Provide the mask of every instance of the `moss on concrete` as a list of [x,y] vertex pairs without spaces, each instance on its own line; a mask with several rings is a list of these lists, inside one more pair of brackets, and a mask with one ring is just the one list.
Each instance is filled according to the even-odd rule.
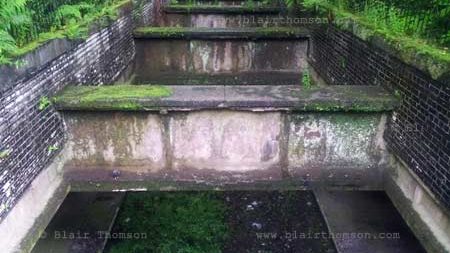
[[80,86],[82,87],[70,86],[65,89],[58,95],[53,98],[54,103],[63,103],[68,102],[69,108],[71,103],[79,107],[98,109],[102,109],[109,108],[119,110],[137,110],[144,109],[141,103],[139,103],[138,99],[156,99],[171,96],[172,91],[169,87],[156,85],[114,85],[110,86]]
[[239,37],[252,39],[253,38],[259,39],[270,38],[304,38],[309,37],[309,32],[306,28],[278,27],[263,27],[241,28],[221,28],[212,30],[209,28],[173,27],[139,27],[133,31],[136,38],[184,38],[188,39],[193,37],[197,38],[201,38],[203,37],[211,39],[212,37],[216,38],[225,37],[223,38],[234,37]]

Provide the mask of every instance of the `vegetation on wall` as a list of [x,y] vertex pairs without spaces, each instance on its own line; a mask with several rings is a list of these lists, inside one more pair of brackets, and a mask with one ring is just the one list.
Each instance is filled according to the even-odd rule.
[[225,222],[225,206],[221,200],[211,193],[192,193],[186,192],[174,194],[169,192],[147,192],[145,193],[136,193],[128,194],[122,206],[115,225],[113,232],[145,234],[145,239],[142,238],[138,240],[128,239],[113,241],[109,248],[109,253],[145,253],[150,252],[171,253],[175,252],[180,253],[221,253],[222,244],[228,235],[228,228]]
[[[429,1],[415,0],[398,0],[394,1],[390,0],[304,0],[303,5],[308,8],[316,8],[319,6],[331,8],[338,12],[349,12],[367,21],[380,28],[387,28],[391,32],[397,34],[406,35],[411,37],[424,39],[441,46],[450,47],[450,2],[447,0],[433,0]],[[285,0],[288,2],[293,0]]]
[[18,56],[22,55],[36,48],[50,39],[61,38],[82,38],[86,36],[88,32],[89,26],[92,22],[104,19],[116,18],[117,13],[117,7],[124,3],[129,2],[129,0],[0,0],[0,64],[10,64],[15,63],[13,59]]
[[379,41],[375,38],[383,38],[390,48],[398,52],[399,56],[406,62],[417,66],[429,72],[433,78],[438,78],[448,72],[450,67],[450,2],[446,0],[435,0],[429,1],[413,0],[304,0],[302,5],[308,9],[327,16],[329,20],[344,29],[354,32],[359,37],[365,40]]

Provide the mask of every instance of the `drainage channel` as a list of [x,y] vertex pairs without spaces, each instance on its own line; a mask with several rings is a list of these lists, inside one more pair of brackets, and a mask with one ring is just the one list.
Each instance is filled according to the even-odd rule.
[[425,252],[394,207],[384,192],[362,191],[339,191],[335,192],[321,191],[230,191],[159,192],[149,192],[110,193],[104,192],[70,193],[34,248],[32,253],[78,253],[189,252],[270,252],[274,253],[293,252],[329,253],[338,252],[356,253],[361,252]]

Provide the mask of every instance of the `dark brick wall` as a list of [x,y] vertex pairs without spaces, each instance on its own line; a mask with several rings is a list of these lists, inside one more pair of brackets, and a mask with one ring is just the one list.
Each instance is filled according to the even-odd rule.
[[407,163],[410,167],[446,206],[450,208],[450,85],[433,80],[430,76],[415,68],[404,63],[394,56],[373,45],[367,43],[348,32],[342,31],[333,26],[318,27],[312,30],[312,48],[310,58],[310,63],[321,76],[330,84],[343,85],[383,85],[402,98],[401,107],[393,113],[385,136],[390,150]]
[[39,109],[40,100],[44,97],[49,97],[68,84],[81,85],[87,84],[96,85],[113,82],[134,57],[134,44],[131,32],[134,26],[136,18],[142,22],[150,22],[152,14],[152,4],[148,3],[132,13],[128,11],[119,19],[108,27],[93,34],[85,41],[74,45],[71,49],[53,59],[33,72],[17,78],[17,83],[3,84],[0,93],[0,220],[5,216],[34,178],[51,162],[54,157],[63,146],[65,138],[63,121],[51,106],[44,109]]

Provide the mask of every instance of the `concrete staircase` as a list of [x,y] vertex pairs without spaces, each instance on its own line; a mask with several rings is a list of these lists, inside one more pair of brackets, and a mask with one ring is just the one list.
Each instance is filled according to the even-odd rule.
[[[331,86],[324,84],[308,65],[309,33],[306,27],[258,23],[258,19],[283,17],[286,13],[276,4],[268,6],[259,3],[256,9],[238,1],[221,1],[220,4],[204,1],[195,5],[180,4],[164,6],[161,21],[154,27],[139,27],[134,31],[136,58],[131,69],[122,79],[120,84],[106,86],[68,87],[54,98],[56,108],[63,112],[68,131],[65,171],[65,176],[74,191],[135,191],[168,190],[262,190],[313,189],[318,193],[321,207],[333,233],[343,233],[349,227],[359,232],[373,231],[382,233],[386,222],[381,218],[374,221],[376,225],[363,219],[368,212],[373,216],[381,210],[389,209],[389,214],[397,214],[384,198],[371,208],[351,204],[353,196],[341,195],[337,200],[344,203],[340,208],[362,219],[352,223],[351,216],[345,216],[345,222],[338,223],[333,207],[338,205],[327,190],[383,190],[383,178],[388,156],[383,139],[385,126],[390,113],[398,104],[397,99],[381,87],[369,86]],[[335,241],[339,252],[406,252],[424,252],[403,222],[395,228],[409,237],[390,243],[374,243],[361,240]],[[363,192],[356,196],[360,199],[372,198],[370,193]]]
[[[135,188],[150,189],[162,187],[193,189],[208,187],[258,187],[260,183],[268,187],[293,187],[308,188],[312,185],[323,185],[327,187],[369,189],[382,189],[382,172],[386,154],[382,137],[387,114],[397,105],[396,99],[379,87],[359,86],[327,86],[314,77],[307,61],[309,34],[305,27],[263,27],[258,23],[242,26],[228,20],[258,16],[282,17],[284,10],[277,5],[266,6],[260,3],[256,9],[238,3],[218,5],[204,2],[196,5],[177,4],[164,7],[160,26],[136,28],[135,32],[136,58],[133,69],[126,79],[127,85],[80,87],[69,87],[55,98],[55,106],[64,113],[69,133],[66,177],[81,189],[88,189],[94,181],[102,190]],[[228,22],[215,23],[224,16]]]
[[299,85],[303,71],[307,66],[306,58],[308,47],[309,31],[303,27],[282,27],[272,22],[285,16],[284,9],[277,5],[266,5],[256,1],[254,6],[249,6],[244,2],[226,1],[220,4],[204,2],[192,5],[182,4],[170,5],[163,7],[163,15],[157,27],[141,27],[136,29],[134,33],[136,46],[136,57],[133,83],[151,84],[222,85],[233,85],[237,84],[254,85]]

